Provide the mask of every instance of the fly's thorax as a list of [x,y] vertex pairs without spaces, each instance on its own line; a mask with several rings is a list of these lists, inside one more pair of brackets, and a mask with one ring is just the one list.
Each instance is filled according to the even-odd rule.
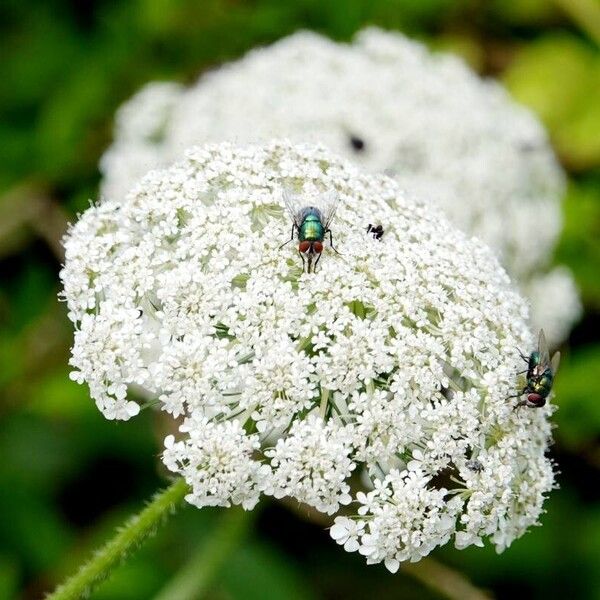
[[323,216],[321,212],[317,207],[312,206],[308,206],[304,208],[300,211],[299,219],[300,217],[300,222],[302,222],[309,217],[316,217],[322,224],[323,220]]
[[313,209],[319,214],[312,213],[312,212],[305,215],[299,229],[299,237],[300,241],[323,241],[325,233],[325,229],[321,220],[319,210]]
[[529,358],[528,367],[530,371],[533,371],[535,367],[539,365],[540,364],[541,356],[539,352],[537,351],[533,351],[535,352],[532,352]]
[[550,369],[546,369],[542,375],[538,377],[531,379],[528,383],[528,387],[533,391],[541,396],[546,397],[550,392],[552,388],[553,382],[553,374]]

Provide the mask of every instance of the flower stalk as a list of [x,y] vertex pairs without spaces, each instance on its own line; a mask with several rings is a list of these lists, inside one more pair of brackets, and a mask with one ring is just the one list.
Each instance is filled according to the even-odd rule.
[[176,480],[168,487],[155,495],[148,505],[139,513],[130,518],[111,540],[106,543],[104,547],[99,550],[73,575],[48,596],[46,600],[69,600],[88,597],[99,583],[106,579],[117,566],[149,537],[173,514],[182,503],[189,490],[185,480],[181,478]]

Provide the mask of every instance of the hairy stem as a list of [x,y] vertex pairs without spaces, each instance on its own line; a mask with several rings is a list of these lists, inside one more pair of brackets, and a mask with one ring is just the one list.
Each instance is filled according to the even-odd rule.
[[217,576],[229,557],[246,537],[250,531],[258,510],[246,511],[239,507],[226,509],[211,538],[202,543],[180,570],[157,595],[154,600],[196,600],[205,596]]
[[96,586],[110,575],[111,571],[117,566],[133,551],[138,547],[172,514],[182,502],[189,489],[184,479],[178,479],[172,485],[155,495],[148,505],[139,513],[130,518],[111,540],[110,540],[99,550],[73,575],[48,596],[46,600],[69,600],[88,597]]

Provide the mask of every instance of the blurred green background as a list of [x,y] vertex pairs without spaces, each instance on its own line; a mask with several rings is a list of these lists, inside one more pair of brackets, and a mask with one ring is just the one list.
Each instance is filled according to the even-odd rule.
[[[600,429],[599,373],[600,369],[600,2],[596,0],[207,0],[200,2],[169,0],[29,0],[4,0],[0,6],[0,414],[0,598],[40,599],[165,481],[155,460],[160,448],[159,425],[149,411],[129,423],[106,422],[86,395],[86,388],[69,381],[67,363],[72,333],[64,307],[56,301],[64,225],[96,197],[98,157],[110,141],[113,110],[142,84],[155,78],[191,82],[201,71],[301,28],[311,28],[343,41],[366,24],[377,24],[422,38],[432,46],[458,52],[481,73],[502,79],[516,98],[533,108],[549,128],[556,151],[572,178],[565,206],[565,231],[556,256],[576,273],[586,312],[566,345],[557,386],[556,442],[552,450],[560,472],[560,489],[551,495],[542,524],[498,557],[491,548],[462,551],[442,549],[435,556],[499,598],[600,598]],[[273,503],[262,510],[255,525],[229,555],[207,593],[215,599],[384,598],[438,598],[407,574],[390,575],[382,566],[366,567],[361,557],[345,553],[332,542],[322,527]],[[92,595],[95,600],[152,599],[185,565],[190,556],[209,543],[223,513],[186,508]]]

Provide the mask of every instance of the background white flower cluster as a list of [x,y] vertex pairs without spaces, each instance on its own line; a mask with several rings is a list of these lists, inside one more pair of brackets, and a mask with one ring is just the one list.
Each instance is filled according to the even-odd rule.
[[[545,455],[550,433],[548,418],[553,408],[515,410],[507,396],[515,391],[522,364],[517,348],[530,349],[534,339],[526,324],[527,309],[489,249],[458,232],[433,206],[405,196],[392,178],[362,173],[324,148],[272,141],[266,146],[234,146],[226,143],[192,149],[185,160],[168,169],[149,173],[126,197],[112,197],[85,212],[66,238],[66,263],[61,275],[70,318],[77,324],[73,352],[74,379],[87,382],[93,397],[107,418],[129,419],[140,407],[126,396],[128,386],[141,387],[180,423],[180,435],[166,438],[163,459],[168,468],[184,476],[192,488],[187,500],[198,506],[239,504],[251,509],[262,494],[296,499],[336,518],[330,534],[349,551],[359,551],[370,563],[383,562],[393,572],[402,560],[416,560],[450,539],[460,548],[489,539],[501,550],[538,520],[545,495],[553,485],[552,465]],[[295,245],[279,246],[289,238],[291,220],[281,203],[284,188],[313,205],[325,194],[335,192],[341,201],[332,229],[339,256],[326,244],[317,274],[303,273]],[[383,224],[385,235],[378,241],[365,231],[368,223]]]
[[553,250],[561,228],[560,200],[564,190],[564,177],[555,160],[542,127],[531,113],[514,103],[498,83],[481,80],[458,59],[447,54],[431,54],[425,47],[398,34],[367,28],[350,44],[338,44],[312,33],[300,32],[201,77],[197,84],[188,89],[169,83],[148,85],[118,112],[114,144],[102,158],[103,193],[108,197],[120,198],[145,171],[180,158],[187,147],[198,143],[226,141],[265,141],[275,137],[287,137],[298,141],[321,142],[372,171],[394,175],[404,188],[436,202],[463,231],[478,237],[493,248],[531,303],[533,328],[543,327],[551,344],[563,341],[581,310],[572,275],[564,268],[550,268]]

